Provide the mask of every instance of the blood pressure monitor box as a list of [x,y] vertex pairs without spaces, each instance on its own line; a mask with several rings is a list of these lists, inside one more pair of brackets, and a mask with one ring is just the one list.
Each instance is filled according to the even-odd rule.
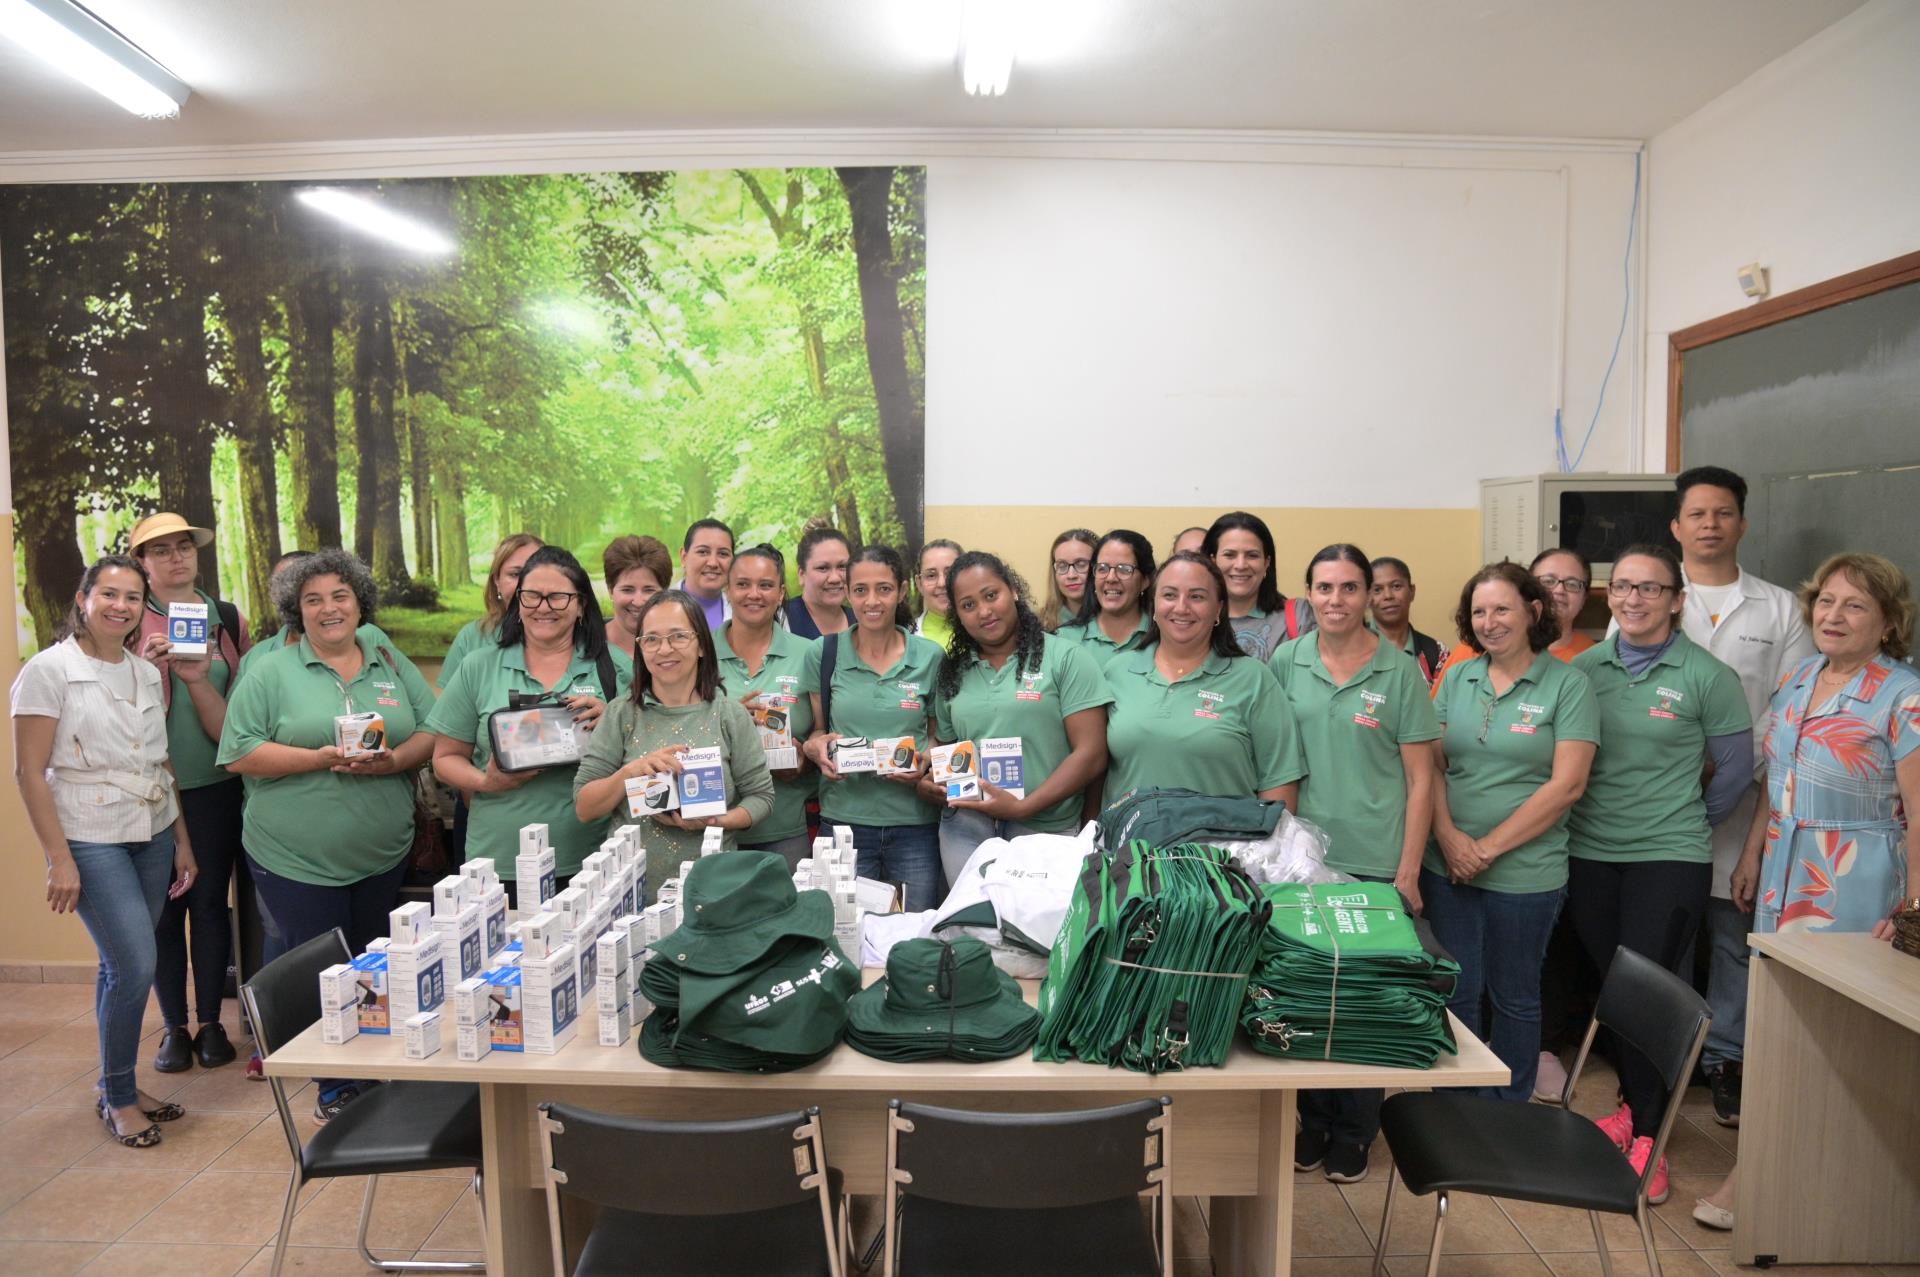
[[657,773],[651,775],[629,778],[624,782],[630,816],[636,819],[679,809],[680,793],[674,777],[668,774]]
[[910,736],[887,738],[874,738],[873,743],[877,774],[884,775],[907,773],[915,770],[919,761],[916,738]]
[[556,852],[542,843],[529,851],[523,829],[522,849],[516,858],[516,876],[519,887],[519,902],[523,911],[530,911],[550,900],[554,894],[555,884]]
[[980,743],[981,779],[1018,797],[1025,797],[1023,752],[1020,737],[983,739]]
[[351,759],[380,754],[386,747],[384,717],[376,712],[362,712],[336,716],[334,720],[336,744],[344,758]]
[[844,775],[861,774],[871,774],[879,769],[874,743],[862,737],[840,737],[829,744],[829,756],[834,768]]
[[776,696],[762,693],[749,708],[758,732],[769,769],[774,770],[792,769],[798,767],[798,753],[791,731],[791,708]]
[[173,655],[187,657],[204,657],[209,653],[209,609],[206,603],[168,603],[167,637]]
[[358,995],[358,1032],[373,1034],[390,1034],[390,1022],[388,953],[370,951],[355,958],[351,964],[356,974],[356,981],[360,988]]
[[724,765],[720,746],[692,748],[681,755],[682,769],[679,776],[679,805],[682,816],[690,819],[723,816],[727,809]]

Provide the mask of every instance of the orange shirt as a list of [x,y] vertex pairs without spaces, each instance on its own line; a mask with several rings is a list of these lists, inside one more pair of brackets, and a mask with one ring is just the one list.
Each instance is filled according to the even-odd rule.
[[[1583,632],[1575,630],[1562,640],[1552,645],[1548,650],[1559,660],[1569,663],[1582,652],[1596,645],[1596,641]],[[1457,663],[1463,663],[1475,659],[1479,654],[1468,643],[1460,642],[1448,653],[1439,676],[1434,679],[1429,695],[1436,695],[1442,678]]]

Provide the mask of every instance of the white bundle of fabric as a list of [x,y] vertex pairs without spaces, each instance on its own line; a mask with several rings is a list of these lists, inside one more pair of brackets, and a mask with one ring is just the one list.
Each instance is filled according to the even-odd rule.
[[927,910],[918,912],[867,913],[862,917],[861,952],[860,960],[863,967],[885,968],[889,952],[893,946],[905,940],[930,937],[937,910]]
[[973,853],[937,914],[931,931],[939,939],[967,935],[987,943],[999,968],[1017,977],[1042,978],[1046,973],[1047,959],[1062,926],[1087,855],[1094,853],[1097,826],[1089,823],[1077,836],[1038,834],[984,841]]
[[1218,841],[1209,843],[1228,851],[1256,883],[1307,885],[1356,881],[1351,876],[1327,867],[1325,860],[1328,838],[1324,830],[1288,811],[1282,813],[1274,829],[1266,838],[1255,841]]

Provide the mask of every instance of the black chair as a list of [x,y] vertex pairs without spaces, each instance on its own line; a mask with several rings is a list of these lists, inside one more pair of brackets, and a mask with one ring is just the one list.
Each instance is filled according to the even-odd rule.
[[[281,1078],[269,1077],[275,1105],[294,1162],[274,1250],[271,1277],[279,1277],[300,1189],[310,1180],[347,1176],[368,1176],[357,1232],[357,1246],[367,1265],[384,1272],[485,1272],[485,1263],[378,1259],[369,1251],[367,1235],[379,1177],[384,1174],[439,1169],[472,1169],[475,1198],[480,1199],[482,1148],[478,1087],[467,1084],[398,1081],[370,1088],[302,1145]],[[318,974],[329,966],[352,959],[343,934],[337,929],[308,941],[266,965],[242,986],[241,994],[263,1054],[287,1043],[321,1019]]]
[[[1373,1272],[1383,1273],[1391,1220],[1396,1172],[1414,1194],[1437,1193],[1437,1212],[1428,1260],[1428,1277],[1438,1274],[1450,1192],[1461,1191],[1585,1210],[1589,1213],[1604,1277],[1613,1277],[1600,1214],[1632,1215],[1638,1223],[1651,1277],[1661,1273],[1653,1239],[1648,1192],[1712,1018],[1707,1004],[1688,984],[1647,958],[1624,947],[1617,949],[1604,981],[1593,1016],[1559,1106],[1513,1103],[1454,1092],[1403,1092],[1388,1099],[1381,1109],[1381,1127],[1393,1156]],[[1635,1175],[1628,1160],[1593,1121],[1567,1108],[1598,1032],[1604,1026],[1628,1049],[1638,1049],[1655,1065],[1670,1093],[1645,1172]]]
[[[1166,1097],[1083,1111],[1032,1113],[977,1112],[890,1101],[884,1234],[886,1275],[907,1274],[1098,1274],[1102,1277],[1170,1277],[1172,1271],[1171,1100]],[[1140,1194],[1155,1195],[1152,1227],[1142,1217]]]
[[736,1274],[755,1277],[843,1277],[844,1219],[835,1220],[841,1177],[827,1166],[819,1108],[730,1121],[672,1121],[624,1117],[548,1101],[540,1106],[554,1277],[567,1277],[563,1197],[591,1204],[598,1208],[570,1277],[616,1274]]

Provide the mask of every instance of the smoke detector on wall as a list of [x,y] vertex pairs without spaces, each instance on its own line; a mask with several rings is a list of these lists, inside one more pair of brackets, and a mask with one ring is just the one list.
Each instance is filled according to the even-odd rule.
[[1764,298],[1769,294],[1770,289],[1768,268],[1756,262],[1738,268],[1737,275],[1739,286],[1746,295],[1752,298]]

